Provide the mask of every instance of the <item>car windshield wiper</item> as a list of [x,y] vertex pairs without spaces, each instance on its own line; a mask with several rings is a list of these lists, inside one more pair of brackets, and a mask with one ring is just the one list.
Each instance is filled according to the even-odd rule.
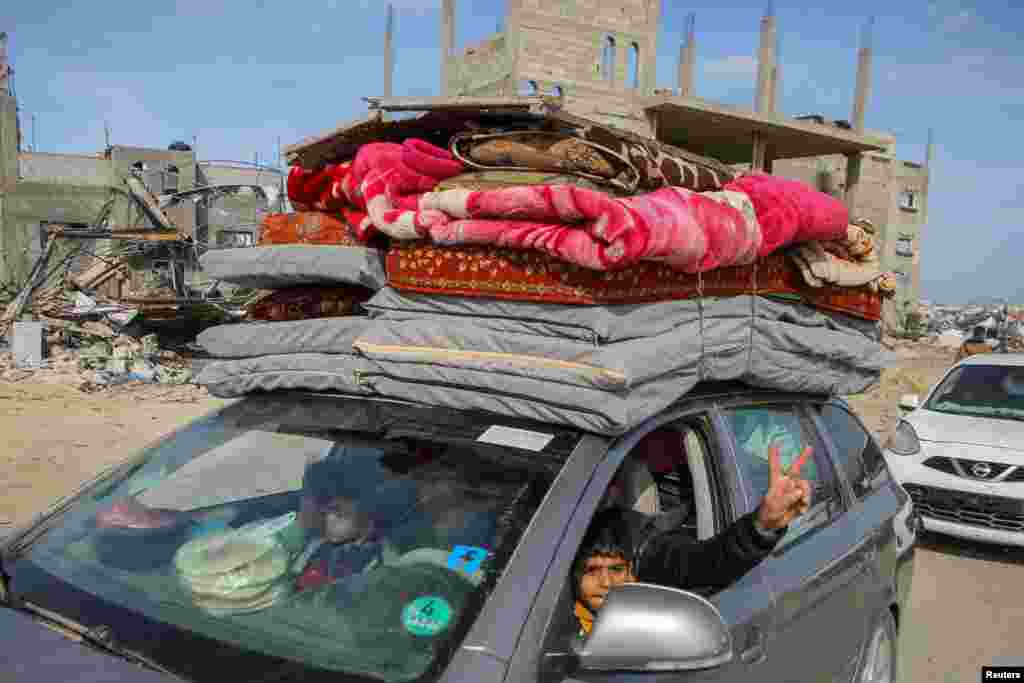
[[19,600],[13,607],[31,614],[38,620],[66,635],[71,639],[81,642],[97,650],[122,658],[181,681],[186,681],[178,674],[171,671],[145,655],[123,647],[118,644],[110,627],[101,626],[90,629],[78,622],[29,602]]

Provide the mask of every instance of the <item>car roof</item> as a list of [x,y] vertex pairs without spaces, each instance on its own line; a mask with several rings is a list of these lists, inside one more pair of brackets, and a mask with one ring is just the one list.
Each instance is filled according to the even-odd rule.
[[976,365],[1018,366],[1024,366],[1024,353],[982,353],[972,355],[959,362],[959,366]]

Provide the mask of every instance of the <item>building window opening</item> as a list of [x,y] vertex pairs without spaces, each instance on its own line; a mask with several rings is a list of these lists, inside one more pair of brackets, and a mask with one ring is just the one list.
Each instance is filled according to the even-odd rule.
[[554,85],[551,90],[551,95],[560,98],[564,96],[564,91],[561,85]]
[[607,81],[613,81],[615,73],[616,47],[616,43],[614,38],[610,36],[606,36],[604,42],[602,56],[602,66],[601,70],[602,78]]
[[635,89],[639,89],[640,85],[639,46],[635,41],[630,47],[628,57],[629,61],[628,65],[629,83],[629,87]]
[[179,181],[179,168],[173,165],[170,165],[166,168],[163,191],[166,192],[170,192],[174,193],[178,191]]
[[899,203],[901,208],[909,210],[918,210],[918,199],[915,191],[911,190],[905,190],[900,193]]
[[537,82],[533,80],[520,81],[519,94],[522,96],[537,96],[539,91]]
[[910,238],[900,238],[896,240],[895,249],[896,255],[907,257],[912,257],[914,253],[912,239]]

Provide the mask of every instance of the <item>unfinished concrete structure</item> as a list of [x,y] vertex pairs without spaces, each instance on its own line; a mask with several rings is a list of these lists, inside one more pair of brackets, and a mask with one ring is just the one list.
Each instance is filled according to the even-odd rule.
[[870,90],[872,21],[866,24],[856,56],[856,88],[850,120],[829,121],[820,116],[789,117],[778,111],[781,68],[779,60],[780,28],[770,7],[761,20],[755,98],[749,110],[700,99],[695,93],[696,36],[694,14],[688,14],[679,53],[677,93],[656,87],[655,77],[660,0],[509,0],[505,29],[454,54],[455,0],[443,0],[442,37],[443,95],[502,96],[521,94],[560,95],[565,109],[729,163],[805,180],[836,194],[848,204],[854,217],[871,219],[879,233],[883,266],[898,273],[899,289],[888,315],[890,324],[899,325],[902,310],[916,306],[920,296],[920,240],[927,217],[928,166],[895,159],[893,136],[864,128]]

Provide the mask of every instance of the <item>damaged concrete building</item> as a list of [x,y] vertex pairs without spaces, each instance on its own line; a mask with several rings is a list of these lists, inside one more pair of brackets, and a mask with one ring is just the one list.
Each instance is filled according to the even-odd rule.
[[[164,149],[113,144],[93,155],[50,153],[25,148],[17,104],[10,80],[12,69],[5,59],[5,35],[0,34],[0,299],[10,299],[23,285],[45,246],[48,226],[60,225],[72,230],[93,228],[105,206],[111,204],[106,223],[112,226],[135,226],[143,230],[156,227],[140,213],[139,207],[121,197],[111,202],[124,187],[124,179],[134,174],[143,180],[150,191],[165,201],[177,193],[212,186],[251,186],[266,189],[262,192],[227,192],[195,196],[195,201],[179,201],[162,208],[174,231],[188,244],[198,244],[200,248],[254,244],[262,217],[281,198],[283,174],[277,169],[238,162],[207,162],[199,160],[190,145],[178,141]],[[130,269],[118,289],[127,294],[169,274]],[[183,259],[178,276],[198,289],[206,284],[201,272],[192,267],[195,259]],[[100,256],[114,249],[113,240],[89,240],[83,251]],[[61,246],[51,262],[57,262],[78,243]],[[159,260],[145,264],[147,269],[158,271],[172,266]],[[75,272],[89,267],[90,257],[68,265]]]
[[[858,70],[853,110],[849,120],[827,120],[820,115],[790,117],[777,109],[781,69],[777,56],[778,28],[772,10],[761,17],[756,95],[750,109],[720,104],[695,96],[696,40],[693,15],[688,16],[680,51],[675,88],[659,88],[656,79],[658,29],[661,21],[661,0],[507,0],[503,29],[457,52],[455,48],[456,0],[441,0],[442,94],[452,96],[550,95],[560,97],[566,110],[744,168],[753,168],[805,181],[846,201],[854,218],[871,220],[881,245],[881,266],[896,273],[899,283],[896,297],[887,305],[886,320],[891,328],[901,328],[905,311],[917,309],[920,298],[921,241],[927,215],[931,142],[925,164],[897,159],[893,134],[867,129],[864,122],[870,91],[871,55],[870,23],[850,67]],[[388,73],[394,66],[393,59],[385,66]]]

